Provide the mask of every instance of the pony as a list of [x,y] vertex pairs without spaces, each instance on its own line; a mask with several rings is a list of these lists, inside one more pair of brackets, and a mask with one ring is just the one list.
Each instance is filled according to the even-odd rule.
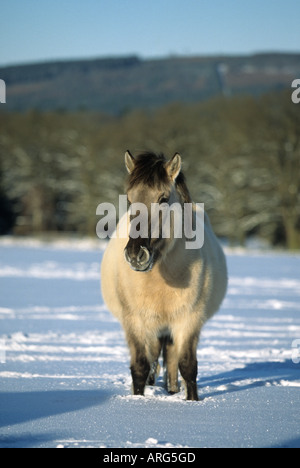
[[[225,256],[217,238],[212,229],[208,216],[204,212],[204,242],[201,248],[187,250],[185,233],[181,238],[174,236],[174,223],[171,219],[170,237],[162,236],[162,228],[157,236],[153,237],[149,228],[148,235],[133,235],[131,227],[137,216],[132,214],[130,209],[120,220],[115,234],[110,240],[104,253],[101,269],[102,295],[109,310],[120,321],[125,333],[131,358],[132,391],[134,395],[144,395],[146,384],[153,385],[160,369],[158,361],[162,352],[165,371],[166,390],[171,394],[179,392],[178,375],[179,370],[185,387],[187,400],[198,401],[197,376],[198,372],[197,351],[198,341],[202,327],[218,310],[225,296],[227,287],[227,269]],[[192,222],[195,223],[200,215],[197,204],[193,203],[182,169],[181,156],[177,153],[168,161],[163,154],[143,153],[135,157],[128,150],[125,155],[125,164],[128,172],[127,195],[129,204],[133,206],[137,203],[147,207],[148,221],[151,224],[151,204],[167,205],[191,203],[192,208]],[[125,235],[117,235],[126,220],[128,228]]]

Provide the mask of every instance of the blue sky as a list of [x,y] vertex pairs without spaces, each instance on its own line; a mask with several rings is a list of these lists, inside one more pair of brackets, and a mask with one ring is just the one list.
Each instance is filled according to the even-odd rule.
[[292,51],[300,52],[300,0],[104,0],[0,0],[0,65],[41,61],[56,59],[81,58],[135,54],[145,58],[167,56],[171,54],[232,54],[268,51]]

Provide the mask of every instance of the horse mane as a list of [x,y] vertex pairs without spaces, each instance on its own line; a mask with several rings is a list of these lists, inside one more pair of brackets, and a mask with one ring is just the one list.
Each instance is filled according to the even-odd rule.
[[[134,185],[142,183],[151,188],[158,186],[169,186],[170,182],[165,166],[167,160],[163,153],[157,154],[150,152],[144,152],[135,157],[135,165],[134,169],[129,176],[128,183],[128,190],[134,187]],[[181,169],[181,171],[175,180],[175,187],[181,198],[183,203],[192,203],[192,200],[186,184],[185,177]]]

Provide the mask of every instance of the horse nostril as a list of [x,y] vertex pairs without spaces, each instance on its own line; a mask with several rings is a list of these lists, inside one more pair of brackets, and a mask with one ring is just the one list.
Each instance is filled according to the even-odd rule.
[[125,249],[124,252],[125,259],[127,262],[127,263],[131,264],[131,258],[129,256],[127,249]]
[[144,247],[141,247],[139,253],[137,257],[137,261],[138,261],[140,265],[143,265],[149,262],[150,256],[149,250]]
[[144,247],[140,247],[138,254],[131,255],[129,254],[130,250],[131,249],[125,248],[124,251],[124,257],[126,261],[134,271],[146,271],[147,268],[150,264],[151,255],[148,249]]

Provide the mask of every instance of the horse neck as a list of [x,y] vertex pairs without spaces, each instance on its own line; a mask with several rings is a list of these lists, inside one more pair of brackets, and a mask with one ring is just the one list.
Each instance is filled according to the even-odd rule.
[[[169,264],[172,269],[173,262],[179,262],[183,266],[188,266],[189,263],[195,261],[195,258],[200,258],[202,255],[202,250],[200,249],[193,250],[187,249],[187,243],[191,242],[191,239],[186,237],[184,222],[184,217],[188,215],[187,221],[191,225],[194,232],[197,225],[196,221],[197,213],[197,207],[195,203],[189,202],[193,206],[186,211],[184,209],[184,205],[182,202],[182,237],[173,240],[171,246],[167,249],[163,258],[165,265]],[[196,235],[198,234],[196,228]]]

